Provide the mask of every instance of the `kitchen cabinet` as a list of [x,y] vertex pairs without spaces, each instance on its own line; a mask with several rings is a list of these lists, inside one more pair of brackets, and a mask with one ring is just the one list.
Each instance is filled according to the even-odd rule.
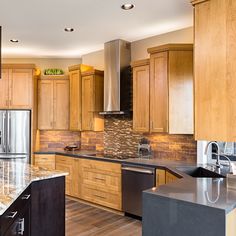
[[156,169],[156,186],[158,187],[162,185],[166,184],[166,170],[162,169]]
[[69,173],[68,174],[66,177],[66,194],[75,197],[80,197],[80,193],[79,176],[79,162],[80,160],[75,158],[69,157],[68,156],[56,155],[56,169],[59,170]]
[[236,83],[235,77],[236,71],[236,62],[235,58],[236,52],[236,43],[235,39],[236,33],[235,29],[236,23],[236,2],[225,0],[193,0],[192,3],[194,7],[194,62],[195,106],[195,140],[211,140],[231,142],[236,142],[236,124],[235,120],[236,114],[236,95],[235,91]]
[[[149,86],[150,90],[148,92],[148,85],[145,89],[145,94],[150,93],[149,99],[150,103],[150,113],[145,113],[149,115],[149,120],[150,132],[159,132],[173,134],[193,134],[193,44],[168,44],[148,49],[150,56],[150,71]],[[147,117],[145,120],[146,127],[146,132],[148,127]],[[138,117],[133,118],[137,120],[139,116],[144,114],[133,114]],[[140,103],[138,100],[133,103]],[[145,78],[148,76],[146,71]],[[138,98],[136,94],[135,99]]]
[[8,236],[19,235],[30,236],[30,211],[31,201],[30,196],[31,198],[31,193],[29,188],[27,188],[16,200],[3,214],[0,218],[1,225],[0,234],[2,236]]
[[81,187],[81,198],[84,200],[101,205],[114,209],[121,211],[122,202],[121,197],[122,196],[121,191],[121,164],[99,161],[89,160],[85,159],[81,159],[80,162]]
[[83,72],[82,75],[82,130],[85,131],[103,131],[104,129],[104,121],[103,117],[99,115],[99,112],[103,110],[103,104],[104,78],[104,74],[102,71],[94,70],[88,70],[90,71]]
[[178,179],[180,178],[168,171],[166,171],[166,184],[176,181]]
[[33,109],[33,90],[34,70],[35,66],[30,64],[3,64],[2,77],[0,84],[0,94],[1,92],[0,98],[1,102],[0,103],[0,109]]
[[43,130],[68,130],[69,126],[69,81],[66,76],[46,76],[43,78],[38,80],[38,129]]
[[39,167],[44,168],[51,170],[55,170],[55,155],[53,154],[36,154],[34,155],[34,159],[35,163],[34,164]]
[[70,130],[77,131],[81,131],[82,127],[82,82],[81,73],[92,69],[92,67],[86,65],[81,64],[77,65],[71,66],[67,69],[69,69],[70,90],[70,122],[69,126]]
[[8,109],[9,99],[9,70],[7,69],[2,69],[2,78],[0,80],[0,108],[3,109]]
[[134,131],[143,132],[149,132],[150,128],[149,116],[150,110],[150,106],[149,102],[150,98],[150,93],[149,66],[149,59],[145,60],[142,60],[134,62],[131,65],[133,69],[133,129]]
[[31,236],[61,236],[65,236],[65,177],[59,177],[37,181],[32,182],[30,186],[31,192],[31,223],[30,221]]

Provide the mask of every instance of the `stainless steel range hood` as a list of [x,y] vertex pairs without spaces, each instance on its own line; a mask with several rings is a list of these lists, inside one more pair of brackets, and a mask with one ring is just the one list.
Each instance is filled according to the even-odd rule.
[[131,44],[125,40],[116,40],[105,43],[104,52],[105,63],[104,78],[104,111],[99,113],[104,115],[109,114],[124,114],[130,110],[131,106],[131,71],[130,67],[131,57]]

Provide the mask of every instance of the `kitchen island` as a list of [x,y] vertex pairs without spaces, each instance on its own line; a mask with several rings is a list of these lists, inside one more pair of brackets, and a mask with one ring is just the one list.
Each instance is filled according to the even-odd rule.
[[22,235],[29,236],[27,235],[38,236],[40,235],[49,236],[55,235],[60,236],[65,236],[65,173],[56,170],[52,171],[44,170],[19,161],[4,160],[0,160],[0,236]]
[[148,190],[144,191],[143,196],[143,236],[170,236],[174,235],[179,236],[187,235],[196,236],[236,236],[236,190],[234,190],[227,188],[227,180],[224,178],[195,178],[186,176],[172,183]]

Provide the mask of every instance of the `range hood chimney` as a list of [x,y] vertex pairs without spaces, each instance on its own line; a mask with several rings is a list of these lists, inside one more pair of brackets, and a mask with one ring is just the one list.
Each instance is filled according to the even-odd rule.
[[110,114],[108,115],[117,114],[124,114],[129,112],[131,108],[131,69],[130,65],[131,59],[131,46],[130,42],[119,39],[105,43],[104,50],[105,67],[104,74],[104,111],[99,113],[103,115]]

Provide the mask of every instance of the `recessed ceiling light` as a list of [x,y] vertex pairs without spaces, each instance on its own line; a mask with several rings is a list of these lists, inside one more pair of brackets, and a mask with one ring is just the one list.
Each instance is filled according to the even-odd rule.
[[128,3],[126,4],[124,4],[120,7],[124,10],[130,10],[134,8],[135,6],[135,5]]
[[64,30],[64,31],[69,32],[73,32],[74,30],[74,29],[70,27],[66,27]]
[[11,39],[10,42],[14,43],[18,43],[20,41],[17,39]]

